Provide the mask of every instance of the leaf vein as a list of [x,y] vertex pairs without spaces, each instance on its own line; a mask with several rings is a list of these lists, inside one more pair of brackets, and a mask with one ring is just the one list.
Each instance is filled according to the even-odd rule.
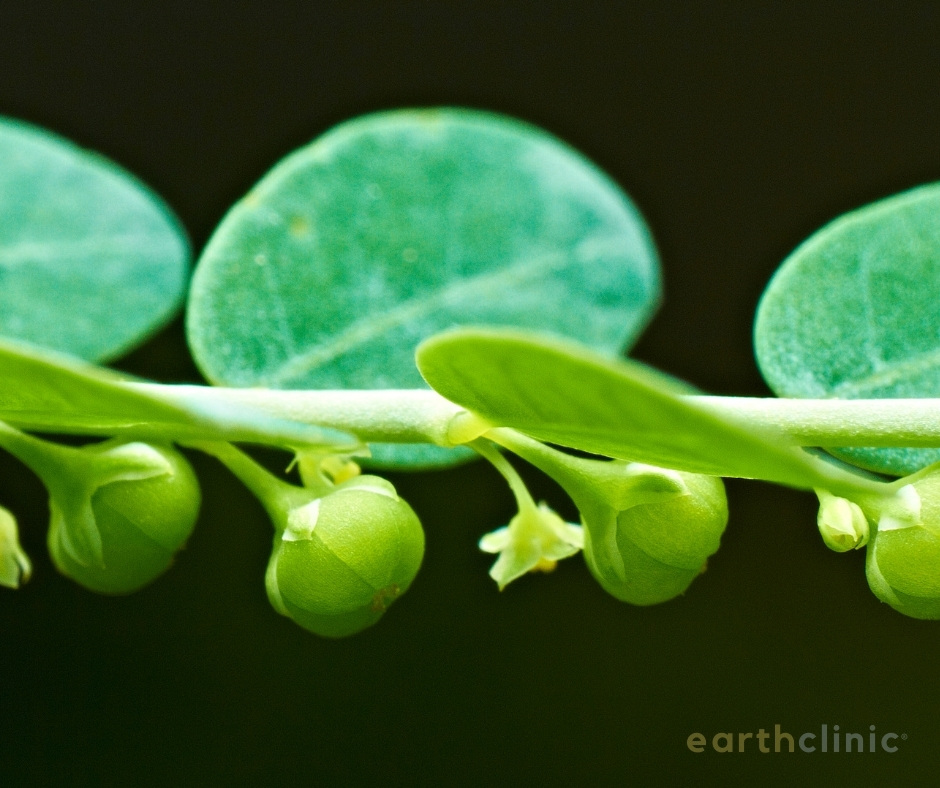
[[[940,368],[940,347],[936,349],[911,356],[901,361],[889,363],[884,363],[874,372],[866,376],[845,381],[836,386],[830,391],[830,395],[834,397],[846,396],[850,399],[853,394],[862,393],[874,387],[886,385],[891,383],[899,378],[908,379],[923,369]],[[923,396],[929,396],[929,392],[925,392]]]
[[[278,387],[297,379],[357,346],[396,328],[419,319],[452,302],[460,302],[472,297],[479,297],[527,280],[570,264],[573,254],[557,252],[527,260],[519,260],[497,271],[453,281],[437,291],[410,299],[379,315],[371,315],[354,322],[327,342],[295,356],[265,376],[262,385]],[[590,262],[579,257],[579,263]]]

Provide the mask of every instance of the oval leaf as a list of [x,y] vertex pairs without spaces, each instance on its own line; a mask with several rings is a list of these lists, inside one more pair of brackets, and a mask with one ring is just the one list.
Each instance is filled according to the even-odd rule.
[[881,485],[845,471],[790,445],[772,432],[756,432],[682,396],[690,387],[637,362],[604,358],[579,345],[545,337],[485,329],[462,329],[436,336],[419,346],[416,363],[428,383],[442,396],[483,417],[493,425],[511,427],[540,440],[614,458],[643,462],[671,469],[722,476],[755,477],[803,489],[823,488],[835,492],[874,492]]
[[[755,324],[755,352],[762,374],[774,393],[784,397],[819,398],[913,398],[940,397],[940,187],[937,183],[897,195],[840,217],[810,237],[786,259],[767,287],[760,303]],[[940,450],[910,449],[837,449],[833,453],[870,470],[904,476],[940,459]]]
[[[641,216],[623,192],[580,154],[539,129],[505,117],[466,109],[396,111],[371,115],[343,124],[279,164],[226,217],[203,253],[194,278],[187,315],[190,344],[198,364],[212,383],[279,388],[409,388],[422,385],[412,359],[416,345],[424,338],[452,325],[479,323],[548,329],[578,338],[604,353],[617,354],[639,334],[659,300],[659,278],[656,252]],[[406,466],[414,456],[408,446],[383,459]],[[450,456],[431,446],[437,459]]]
[[170,319],[182,302],[188,272],[189,248],[181,228],[162,201],[130,175],[112,163],[47,132],[21,122],[0,118],[0,336],[26,341],[98,362],[119,356],[141,342]]
[[248,441],[300,448],[306,446],[357,447],[354,437],[338,431],[269,415],[258,409],[189,395],[190,386],[173,387],[150,384],[46,350],[0,341],[0,420],[22,429],[50,432],[181,440]]

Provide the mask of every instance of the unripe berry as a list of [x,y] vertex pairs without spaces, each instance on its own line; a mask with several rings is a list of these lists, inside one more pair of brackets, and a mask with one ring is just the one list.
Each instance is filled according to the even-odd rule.
[[922,619],[940,619],[940,469],[932,467],[896,484],[910,481],[920,500],[920,524],[910,527],[887,529],[880,524],[868,545],[866,560],[866,574],[870,587],[877,597],[905,615]]
[[266,587],[272,605],[280,612],[315,634],[328,637],[342,637],[356,633],[376,623],[390,604],[410,586],[421,564],[424,550],[424,534],[419,520],[409,505],[396,494],[391,484],[379,477],[360,476],[337,486],[327,494],[294,508],[287,515],[285,528],[278,528],[266,577]]
[[[80,561],[68,546],[68,530],[76,526],[63,511],[61,504],[54,499],[50,501],[54,516],[48,537],[48,545],[54,564],[64,574],[90,590],[111,594],[130,593],[151,582],[169,568],[175,555],[190,535],[197,519],[200,502],[199,485],[192,468],[180,453],[168,446],[133,444],[160,471],[144,478],[128,478],[104,483],[91,493],[90,508],[100,540],[100,561]],[[116,447],[103,445],[85,448],[90,463],[96,456],[105,456]],[[78,511],[78,506],[71,506],[66,512]]]
[[704,568],[707,560],[717,549],[728,518],[727,502],[721,480],[716,477],[686,473],[677,473],[687,492],[665,500],[639,504],[617,511],[605,512],[597,507],[585,513],[585,556],[592,574],[609,593],[623,601],[639,605],[649,605],[667,601],[684,592]]

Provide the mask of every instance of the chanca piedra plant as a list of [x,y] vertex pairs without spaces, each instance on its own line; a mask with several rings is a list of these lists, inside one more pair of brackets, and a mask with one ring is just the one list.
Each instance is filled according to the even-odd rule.
[[[198,521],[199,483],[179,447],[217,457],[259,500],[273,523],[272,553],[263,580],[273,609],[316,634],[339,638],[372,626],[416,578],[426,541],[420,521],[380,471],[442,467],[481,455],[505,477],[519,505],[515,517],[480,538],[480,549],[497,556],[490,572],[499,587],[581,552],[602,589],[631,605],[659,604],[685,592],[718,548],[729,515],[721,477],[752,477],[816,493],[820,536],[833,551],[867,549],[867,580],[877,597],[908,616],[940,620],[940,399],[940,238],[940,185],[927,185],[858,209],[820,229],[785,260],[760,301],[755,328],[756,361],[779,399],[713,397],[621,355],[635,341],[660,299],[659,260],[649,232],[632,201],[594,165],[550,134],[522,122],[477,110],[437,109],[382,112],[346,122],[280,162],[224,217],[189,276],[189,248],[179,225],[159,198],[117,166],[44,130],[8,118],[0,124],[0,446],[30,467],[49,490],[49,553],[58,570],[93,591],[122,595],[149,583],[166,570]],[[171,319],[185,299],[189,347],[211,386],[157,384],[94,366],[124,354]],[[513,454],[555,478],[581,512],[576,524],[534,501],[510,459]],[[0,507],[0,584],[15,588],[31,574],[31,562],[20,546],[15,514]],[[290,451],[299,482],[277,477],[250,457],[245,445],[266,445]],[[84,441],[53,442],[35,434],[88,436]]]

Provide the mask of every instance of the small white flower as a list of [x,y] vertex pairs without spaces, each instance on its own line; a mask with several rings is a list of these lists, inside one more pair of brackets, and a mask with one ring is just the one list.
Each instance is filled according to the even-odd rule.
[[527,573],[536,571],[551,572],[559,560],[573,555],[584,547],[582,526],[567,523],[542,502],[537,508],[533,505],[525,507],[510,521],[509,525],[487,534],[480,539],[479,546],[482,551],[500,555],[489,572],[501,590],[509,583]]

